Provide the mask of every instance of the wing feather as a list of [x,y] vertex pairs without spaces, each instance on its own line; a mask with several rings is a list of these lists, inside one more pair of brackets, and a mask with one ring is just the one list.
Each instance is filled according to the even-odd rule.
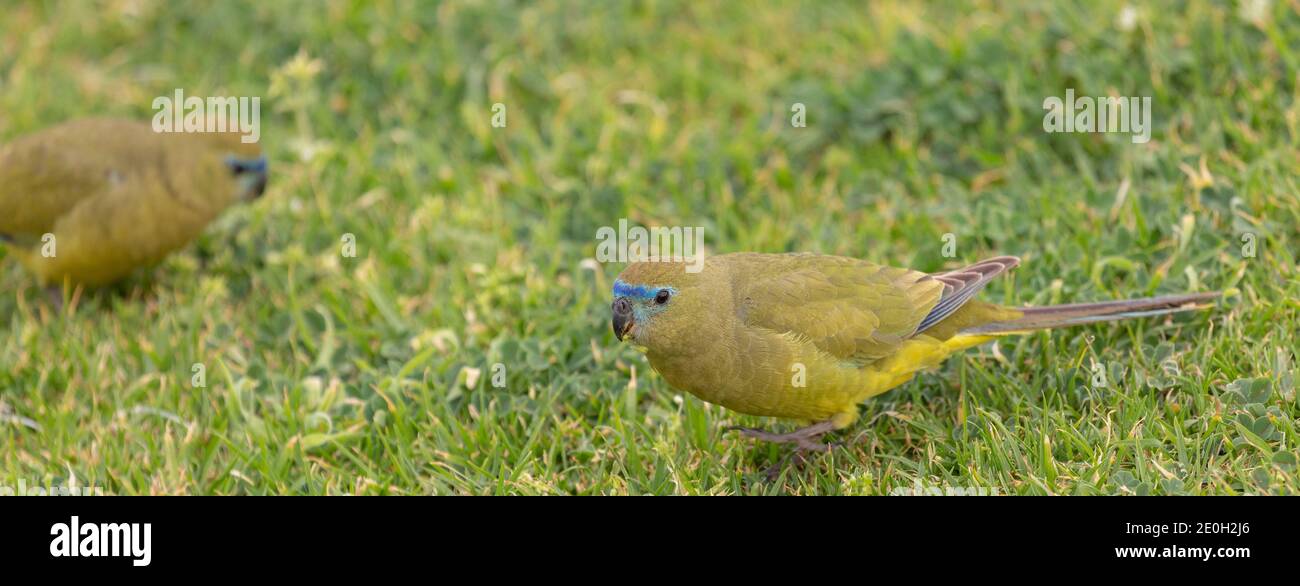
[[996,257],[954,271],[932,274],[885,266],[845,257],[805,254],[738,254],[729,259],[739,317],[744,324],[798,336],[833,356],[857,364],[865,364],[892,354],[905,340],[942,322],[972,299],[991,279],[1020,264],[1018,257]]
[[110,138],[119,138],[130,133],[141,134],[148,131],[148,127],[120,121],[92,119],[88,121],[63,125],[24,137],[0,147],[0,212],[0,232],[19,242],[51,231],[59,219],[81,203],[114,187],[122,178],[122,162],[113,149],[107,147]]
[[995,277],[1012,268],[1018,266],[1020,258],[1012,256],[1002,256],[985,260],[961,269],[932,275],[934,279],[944,283],[945,289],[941,300],[920,323],[917,329],[918,333],[926,330],[939,323],[962,307],[980,291]]
[[838,358],[860,364],[870,362],[893,353],[900,343],[912,335],[922,320],[940,300],[946,285],[922,272],[879,265],[851,258],[808,254],[762,255],[734,255],[730,263],[739,317],[748,325],[791,334],[810,341],[818,348]]

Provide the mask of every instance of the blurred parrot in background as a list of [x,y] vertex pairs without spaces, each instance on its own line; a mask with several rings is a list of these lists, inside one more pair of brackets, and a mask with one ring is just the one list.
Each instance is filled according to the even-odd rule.
[[46,287],[107,285],[122,279],[137,268],[154,264],[200,235],[203,228],[233,202],[254,200],[266,190],[267,164],[258,144],[243,144],[238,133],[156,133],[150,124],[116,119],[81,119],[58,125],[0,146],[0,246],[4,246]]
[[951,354],[1005,335],[1049,328],[1161,315],[1204,307],[1218,292],[1042,307],[1009,308],[972,299],[990,280],[1019,264],[1019,258],[1006,256],[989,259],[958,270],[933,274],[879,265],[851,258],[824,255],[736,253],[709,257],[700,271],[692,274],[677,262],[642,262],[629,265],[613,283],[612,326],[617,339],[634,342],[670,385],[737,412],[813,423],[786,435],[738,427],[745,436],[761,440],[795,443],[801,450],[827,451],[830,447],[817,441],[825,433],[849,426],[858,418],[858,403],[905,383],[921,370],[933,368]]

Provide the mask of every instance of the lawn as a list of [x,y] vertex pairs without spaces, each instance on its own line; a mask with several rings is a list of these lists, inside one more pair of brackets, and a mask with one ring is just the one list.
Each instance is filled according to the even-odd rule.
[[[0,483],[98,485],[107,494],[886,494],[900,490],[981,488],[1004,494],[1268,494],[1300,492],[1296,348],[1300,346],[1300,154],[1300,5],[1293,1],[1126,3],[819,2],[806,5],[692,2],[182,2],[106,0],[23,2],[0,14],[0,142],[82,115],[110,115],[150,120],[157,95],[259,96],[272,177],[266,198],[228,211],[189,247],[110,290],[78,291],[62,313],[0,246]],[[840,445],[770,480],[765,473],[789,448],[756,444],[725,430],[732,424],[790,429],[792,424],[738,415],[674,390],[610,330],[611,282],[624,265],[595,262],[596,231],[624,219],[643,226],[702,226],[708,251],[818,251],[938,272],[1004,253],[1023,257],[1023,265],[985,290],[984,299],[1035,305],[1210,290],[1227,292],[1211,312],[1010,337],[950,359],[942,368],[864,404],[861,421],[833,437]],[[1046,133],[1043,101],[1069,89],[1082,96],[1148,96],[1153,106],[1150,143],[1116,133]],[[801,107],[807,126],[791,125]]]

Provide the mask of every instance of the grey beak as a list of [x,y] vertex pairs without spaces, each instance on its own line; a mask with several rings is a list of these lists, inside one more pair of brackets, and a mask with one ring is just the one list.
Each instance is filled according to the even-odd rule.
[[620,298],[615,300],[612,306],[612,326],[614,334],[620,341],[624,339],[628,333],[635,324],[631,303],[625,298]]
[[254,191],[253,198],[256,199],[260,198],[264,193],[267,186],[267,175],[265,171],[261,171],[258,176],[258,179],[254,187]]

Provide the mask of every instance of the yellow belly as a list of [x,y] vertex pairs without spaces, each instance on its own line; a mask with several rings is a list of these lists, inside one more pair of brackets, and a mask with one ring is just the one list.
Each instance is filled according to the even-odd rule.
[[[858,417],[858,406],[862,401],[890,390],[910,380],[917,372],[935,367],[953,353],[992,340],[994,336],[957,335],[947,340],[939,340],[923,335],[903,342],[895,353],[870,365],[860,368],[834,358],[805,341],[792,340],[783,356],[769,354],[764,364],[750,364],[743,356],[738,366],[720,379],[699,375],[701,369],[684,369],[695,373],[692,377],[673,376],[674,368],[657,368],[673,386],[686,390],[706,401],[746,414],[793,419],[812,422],[832,421],[838,429],[852,424]],[[770,363],[787,365],[781,369]],[[715,364],[713,369],[703,372],[718,372]]]

